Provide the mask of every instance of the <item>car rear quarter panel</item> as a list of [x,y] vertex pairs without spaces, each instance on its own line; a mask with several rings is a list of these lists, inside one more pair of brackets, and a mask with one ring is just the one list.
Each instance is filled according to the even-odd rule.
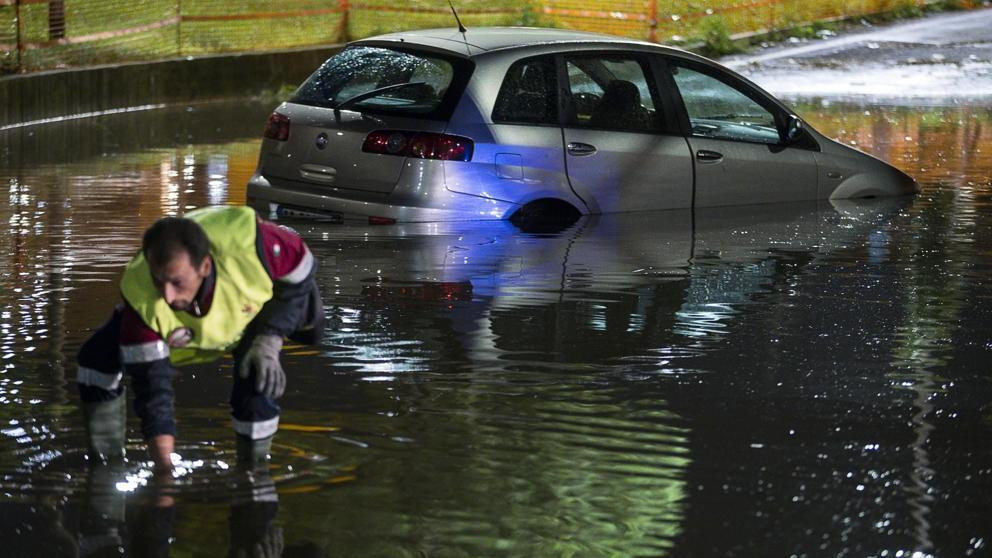
[[561,128],[556,125],[507,124],[492,123],[491,114],[502,81],[511,64],[519,58],[541,54],[530,50],[513,51],[479,57],[471,80],[448,125],[447,133],[470,137],[475,143],[475,153],[470,164],[446,162],[446,186],[452,191],[522,204],[541,198],[554,198],[566,201],[584,213],[588,212],[587,204],[571,190],[566,174]]

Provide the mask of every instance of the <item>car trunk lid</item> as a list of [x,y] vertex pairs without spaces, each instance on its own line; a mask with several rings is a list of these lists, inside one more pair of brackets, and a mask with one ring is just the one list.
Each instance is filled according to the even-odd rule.
[[471,63],[463,59],[453,59],[430,52],[358,45],[350,47],[332,57],[299,88],[290,101],[282,104],[275,113],[287,119],[288,134],[278,137],[268,134],[263,144],[259,171],[266,176],[304,183],[310,186],[350,190],[372,193],[388,194],[394,189],[406,164],[406,157],[364,151],[363,146],[370,133],[383,130],[443,133],[451,111],[471,73]]
[[388,193],[393,190],[405,165],[405,158],[364,152],[363,144],[370,133],[385,129],[399,129],[443,132],[444,123],[395,117],[383,118],[364,116],[360,113],[344,110],[337,117],[330,110],[301,106],[291,108],[287,106],[282,108],[291,119],[291,133],[283,149],[288,156],[265,158],[262,170],[263,174],[289,180],[301,181],[314,185],[382,193]]

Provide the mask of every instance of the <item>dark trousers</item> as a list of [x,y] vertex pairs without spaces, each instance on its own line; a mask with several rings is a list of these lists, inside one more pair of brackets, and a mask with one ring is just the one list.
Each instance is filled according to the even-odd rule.
[[[122,363],[119,339],[122,308],[118,307],[108,321],[95,331],[80,349],[77,359],[79,367],[77,378],[81,399],[85,402],[111,401],[123,393],[123,376],[126,371],[134,393],[134,408],[142,422],[142,433],[147,438],[162,434],[175,435],[174,394],[172,386],[175,370],[166,358],[144,363]],[[255,392],[255,371],[251,370],[248,378],[241,378],[238,373],[239,365],[243,356],[252,343],[254,327],[250,327],[234,352],[235,362],[230,402],[235,431],[240,435],[253,439],[265,438],[274,434],[278,425],[279,406],[273,400]]]

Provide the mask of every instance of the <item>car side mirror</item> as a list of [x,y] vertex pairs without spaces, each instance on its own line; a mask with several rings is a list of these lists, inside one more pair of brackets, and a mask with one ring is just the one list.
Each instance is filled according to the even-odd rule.
[[792,144],[798,141],[802,137],[804,128],[802,121],[796,115],[790,115],[787,126],[785,136],[785,142],[788,144]]

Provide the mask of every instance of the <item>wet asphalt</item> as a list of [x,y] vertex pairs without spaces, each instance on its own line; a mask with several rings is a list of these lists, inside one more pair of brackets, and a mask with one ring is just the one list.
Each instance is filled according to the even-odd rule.
[[838,35],[824,31],[818,39],[792,39],[745,54],[726,58],[721,61],[743,74],[774,94],[785,97],[810,97],[869,100],[899,104],[944,104],[965,101],[969,104],[992,104],[992,7],[969,11],[944,13],[885,26],[873,26],[863,22],[862,29],[845,31]]

